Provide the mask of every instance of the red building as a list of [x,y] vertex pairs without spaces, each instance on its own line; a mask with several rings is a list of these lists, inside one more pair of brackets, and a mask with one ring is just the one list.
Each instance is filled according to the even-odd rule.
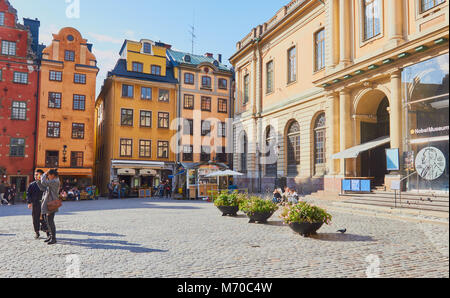
[[0,0],[0,179],[9,184],[15,184],[20,192],[25,191],[27,184],[31,181],[34,169],[38,83],[38,43],[39,21],[35,20],[24,19],[24,24],[19,24],[17,20],[17,12],[7,0]]

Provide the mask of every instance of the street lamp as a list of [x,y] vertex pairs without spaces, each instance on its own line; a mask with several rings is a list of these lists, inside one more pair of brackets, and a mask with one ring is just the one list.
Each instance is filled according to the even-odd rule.
[[64,145],[63,148],[63,152],[62,150],[63,154],[63,163],[66,163],[67,161],[67,156],[66,158],[67,150],[67,145]]

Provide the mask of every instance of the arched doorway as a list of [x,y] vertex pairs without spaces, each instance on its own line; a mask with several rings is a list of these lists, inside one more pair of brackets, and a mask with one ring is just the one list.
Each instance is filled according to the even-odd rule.
[[299,173],[300,159],[300,124],[296,121],[292,121],[288,126],[286,137],[286,139],[287,173],[289,177],[297,177]]
[[[384,185],[386,173],[388,174],[386,163],[386,149],[391,148],[389,143],[362,153],[360,157],[361,171],[361,177],[372,177],[374,186]],[[372,122],[361,121],[360,128],[361,144],[365,143],[384,137],[389,137],[390,133],[390,126],[389,103],[388,98],[384,96],[379,103],[376,109],[376,114]]]

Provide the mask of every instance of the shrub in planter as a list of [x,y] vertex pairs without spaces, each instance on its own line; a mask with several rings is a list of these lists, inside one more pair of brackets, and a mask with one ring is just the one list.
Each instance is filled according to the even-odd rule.
[[236,215],[239,210],[239,207],[240,195],[236,192],[231,193],[231,194],[227,191],[223,191],[215,198],[214,199],[214,204],[223,214],[223,216],[229,215],[233,216],[237,216]]
[[290,204],[285,206],[280,216],[284,221],[287,224],[296,232],[306,237],[316,233],[322,226],[324,224],[330,225],[332,216],[323,209],[309,204],[305,202],[301,202],[297,204]]
[[242,201],[239,206],[239,209],[247,215],[250,219],[249,223],[256,223],[254,222],[266,223],[267,221],[274,213],[278,208],[276,204],[269,200],[264,199],[259,197],[254,196],[249,198]]

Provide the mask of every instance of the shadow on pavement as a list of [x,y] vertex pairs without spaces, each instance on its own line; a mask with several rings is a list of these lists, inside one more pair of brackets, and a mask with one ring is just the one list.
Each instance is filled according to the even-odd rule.
[[325,233],[319,233],[315,235],[311,235],[309,238],[317,240],[325,241],[342,242],[372,242],[376,241],[370,236],[364,236],[351,234]]
[[63,231],[58,231],[58,234],[71,235],[80,235],[94,237],[124,237],[126,236],[114,233],[103,233],[85,232],[79,231],[61,230]]
[[58,244],[75,246],[84,247],[92,249],[111,250],[126,250],[132,253],[145,253],[164,252],[168,252],[168,250],[151,249],[143,247],[138,244],[130,243],[126,241],[105,240],[95,239],[76,239],[62,238],[58,238]]

